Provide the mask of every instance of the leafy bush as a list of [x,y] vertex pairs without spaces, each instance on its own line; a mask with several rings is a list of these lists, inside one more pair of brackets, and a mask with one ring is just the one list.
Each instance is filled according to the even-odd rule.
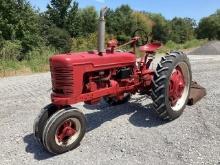
[[49,28],[47,34],[47,40],[48,40],[50,45],[54,47],[61,52],[69,52],[71,48],[71,38],[68,32],[64,29],[59,28],[55,26],[53,26]]
[[27,54],[30,60],[26,60],[22,62],[24,63],[26,67],[30,68],[32,72],[39,72],[48,71],[49,69],[49,57],[53,55],[56,52],[54,48],[48,47],[43,47],[35,49]]
[[194,28],[196,25],[195,20],[194,20],[190,18],[179,18],[175,17],[175,18],[171,20],[169,24],[171,29],[170,28],[171,33],[170,34],[169,39],[175,42],[180,44],[185,43],[185,42],[193,39],[194,38],[195,38],[194,32]]
[[[93,34],[89,34],[87,37],[83,37],[73,38],[72,41],[71,51],[76,52],[82,51],[95,50],[97,49],[97,40],[98,34],[96,33],[91,33]],[[114,38],[114,36],[106,34],[105,41],[106,39],[106,42],[113,38]]]
[[42,48],[37,48],[32,51],[28,52],[26,57],[28,57],[28,59],[25,59],[21,61],[19,61],[15,59],[5,59],[0,60],[1,61],[0,68],[0,77],[3,76],[10,76],[18,74],[16,73],[24,74],[22,73],[37,72],[44,72],[49,70],[49,57],[54,54],[56,52],[54,48],[48,47],[40,47]]
[[188,41],[183,44],[178,44],[172,41],[168,41],[165,45],[160,48],[159,52],[161,53],[168,52],[174,50],[183,50],[192,48],[200,46],[206,43],[208,41],[206,40],[200,40],[194,39],[189,41]]
[[181,45],[180,44],[176,44],[176,43],[170,40],[165,44],[165,48],[166,47],[169,49],[173,50],[177,50],[181,48]]
[[21,56],[22,46],[20,41],[16,40],[14,41],[2,41],[0,44],[0,59],[5,60],[16,60]]
[[133,12],[132,15],[133,20],[132,31],[134,31],[138,29],[144,29],[144,31],[148,34],[150,34],[152,32],[152,28],[154,24],[154,23],[149,16],[143,13],[139,12]]
[[165,19],[165,17],[160,14],[148,13],[147,13],[152,20],[154,24],[153,23],[152,34],[153,40],[160,41],[164,43],[166,43],[169,39],[170,32],[170,28],[169,21]]
[[119,35],[118,34],[117,39],[120,45],[121,44],[128,42],[131,38],[130,36],[123,35]]
[[11,1],[5,0],[1,0],[0,7],[0,38],[2,38],[5,40],[9,40],[13,43],[15,39],[21,41],[22,49],[22,53],[25,53],[32,50],[33,47],[37,47],[41,42],[41,37],[39,33],[39,16],[38,14],[26,0],[9,0]]
[[207,17],[201,19],[199,23],[198,27],[196,31],[197,33],[197,37],[200,39],[208,38],[209,40],[213,40],[217,39],[220,40],[220,9],[216,11],[217,12]]
[[193,39],[193,40],[188,41],[183,44],[183,49],[186,49],[200,46],[207,42],[207,40],[206,39],[202,40]]
[[71,51],[77,52],[80,51],[86,51],[96,49],[97,45],[96,47],[97,43],[97,34],[95,33],[88,35],[86,38],[84,37],[73,38],[72,41]]

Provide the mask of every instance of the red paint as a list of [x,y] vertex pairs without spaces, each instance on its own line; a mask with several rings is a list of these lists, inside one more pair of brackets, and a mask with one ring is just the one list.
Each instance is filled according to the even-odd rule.
[[161,47],[161,43],[151,43],[147,44],[143,46],[140,47],[140,51],[144,52],[155,53],[157,49]]
[[180,68],[180,67],[177,66],[175,70],[172,74],[170,78],[169,91],[169,99],[171,103],[172,106],[174,106],[177,102],[180,97],[181,99],[181,97],[183,93],[185,84],[184,79],[183,73],[182,72]]
[[65,142],[65,140],[69,138],[75,134],[76,132],[75,128],[73,127],[75,127],[71,121],[65,121],[58,129],[58,130],[56,135],[59,142]]
[[[149,50],[153,51],[154,50],[159,47],[159,44],[147,44],[152,49],[146,49],[146,55],[142,58],[144,59],[140,64],[140,69],[136,65],[136,55],[132,52],[114,52],[114,48],[118,43],[114,40],[113,40],[107,44],[112,48],[112,51],[105,53],[101,56],[98,55],[98,52],[88,52],[74,53],[55,55],[50,58],[50,62],[53,92],[51,96],[52,101],[55,105],[62,106],[74,104],[80,102],[85,102],[89,104],[93,104],[98,102],[104,96],[114,96],[119,99],[125,93],[130,93],[134,94],[140,90],[144,90],[149,93],[154,72],[153,70],[149,69],[150,64],[152,61],[150,58],[148,61]],[[133,73],[128,77],[121,79],[117,79],[117,74],[120,68],[125,68],[123,67],[130,68]],[[135,43],[139,38],[131,40],[132,45],[135,46]]]
[[117,47],[118,43],[118,41],[114,39],[110,40],[107,44],[107,48],[106,52],[109,53],[114,53],[114,49]]

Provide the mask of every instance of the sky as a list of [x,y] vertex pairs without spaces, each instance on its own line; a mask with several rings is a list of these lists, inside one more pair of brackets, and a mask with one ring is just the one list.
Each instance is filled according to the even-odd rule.
[[[79,1],[79,6],[82,8],[89,6],[95,6],[98,11],[102,6],[107,6],[110,8],[114,9],[119,6],[123,4],[127,4],[131,6],[132,9],[140,11],[144,11],[156,13],[160,13],[168,19],[171,19],[175,17],[189,17],[194,19],[198,22],[202,17],[209,16],[209,15],[214,13],[217,9],[220,9],[220,0],[77,0],[78,3]],[[38,8],[42,11],[45,11],[47,4],[51,1],[49,0],[29,0],[32,5],[36,8]]]

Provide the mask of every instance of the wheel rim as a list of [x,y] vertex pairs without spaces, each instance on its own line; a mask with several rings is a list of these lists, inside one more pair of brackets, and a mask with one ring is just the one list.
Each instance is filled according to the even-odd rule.
[[184,106],[189,93],[190,81],[190,75],[188,65],[185,63],[179,63],[175,68],[172,73],[170,77],[169,86],[169,100],[171,107],[174,111],[178,111],[182,109],[183,105]]
[[70,145],[74,143],[78,138],[80,134],[81,128],[81,124],[79,120],[80,119],[74,118],[70,118],[61,123],[58,127],[56,131],[55,138],[56,144],[60,146],[65,146],[65,147]]

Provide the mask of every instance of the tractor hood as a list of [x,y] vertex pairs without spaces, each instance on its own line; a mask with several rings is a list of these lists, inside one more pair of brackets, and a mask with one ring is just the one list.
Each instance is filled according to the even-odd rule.
[[50,64],[53,65],[53,64],[58,65],[66,65],[70,66],[83,65],[93,65],[93,67],[101,67],[110,66],[112,67],[116,65],[120,66],[124,64],[130,64],[128,63],[134,64],[136,60],[136,58],[134,54],[132,53],[116,52],[112,54],[104,53],[102,56],[98,55],[98,52],[82,52],[78,53],[72,53],[55,55],[50,58]]

